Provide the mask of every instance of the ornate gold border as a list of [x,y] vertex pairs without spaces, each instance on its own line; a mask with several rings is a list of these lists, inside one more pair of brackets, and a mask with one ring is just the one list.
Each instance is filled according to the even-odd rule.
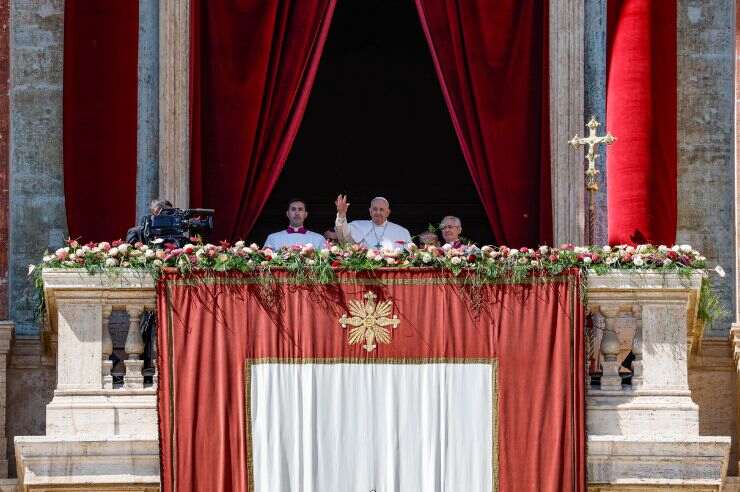
[[[319,285],[359,285],[368,286],[403,285],[468,285],[472,286],[501,285],[527,285],[531,282],[538,284],[543,284],[567,281],[570,276],[562,275],[539,277],[523,282],[514,283],[506,280],[484,280],[477,284],[471,283],[468,279],[459,277],[433,277],[421,279],[413,278],[347,278],[337,277],[332,281],[325,284],[317,284],[298,282],[290,276],[272,276],[268,281],[263,277],[257,277],[258,273],[254,272],[248,272],[239,277],[210,277],[180,278],[166,281],[174,285],[182,286],[213,285],[217,284],[230,285],[253,285],[266,283],[272,283],[290,285],[303,285],[309,287]],[[411,271],[400,270],[406,273],[414,273]]]
[[247,459],[247,488],[248,492],[254,492],[252,436],[251,429],[252,424],[251,405],[251,366],[259,364],[285,364],[289,365],[302,364],[404,364],[412,365],[429,364],[490,364],[492,371],[491,405],[492,453],[492,492],[498,492],[499,459],[498,455],[499,451],[498,442],[499,431],[498,406],[499,402],[498,363],[497,358],[401,358],[373,359],[353,357],[307,358],[297,358],[265,357],[253,359],[245,359],[244,367],[245,409],[245,455]]

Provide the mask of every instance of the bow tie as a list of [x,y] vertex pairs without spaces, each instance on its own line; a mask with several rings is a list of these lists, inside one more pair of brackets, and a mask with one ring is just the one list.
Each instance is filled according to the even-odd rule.
[[289,226],[286,230],[286,232],[290,234],[293,233],[304,234],[307,232],[306,231],[305,227],[301,226],[300,228],[296,229],[293,228]]

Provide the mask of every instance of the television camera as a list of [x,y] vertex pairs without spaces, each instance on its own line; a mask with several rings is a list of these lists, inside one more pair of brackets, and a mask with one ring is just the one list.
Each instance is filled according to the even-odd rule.
[[190,242],[193,236],[199,235],[205,240],[213,230],[215,210],[211,209],[189,209],[167,208],[162,210],[156,215],[151,215],[146,218],[143,231],[144,242],[149,242],[162,238],[162,244],[173,243],[179,248]]

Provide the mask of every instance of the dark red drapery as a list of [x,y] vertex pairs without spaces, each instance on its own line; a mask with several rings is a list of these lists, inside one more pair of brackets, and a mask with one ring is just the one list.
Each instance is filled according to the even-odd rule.
[[608,58],[607,129],[618,138],[618,142],[609,148],[608,173],[608,223],[610,244],[637,243],[674,244],[677,224],[677,91],[676,2],[651,0],[608,0]]
[[415,0],[432,54],[444,95],[463,153],[498,243],[516,246],[550,243],[552,239],[550,172],[548,69],[548,16],[546,3],[532,0],[509,0],[493,2],[486,0]]
[[334,9],[335,0],[313,0],[289,1],[238,0],[218,1],[193,0],[192,5],[192,117],[191,204],[217,209],[215,238],[245,237],[258,217],[283,167],[305,109]]
[[[339,273],[335,285],[290,286],[287,272],[274,272],[274,282],[266,285],[255,275],[239,274],[188,281],[171,274],[158,283],[159,404],[163,491],[208,490],[247,491],[252,480],[250,429],[258,425],[274,429],[273,442],[280,442],[280,422],[270,421],[271,415],[247,415],[246,364],[248,360],[267,360],[289,364],[322,361],[331,365],[354,359],[368,363],[423,363],[436,360],[495,359],[498,365],[496,420],[498,432],[497,464],[492,470],[500,491],[585,491],[584,365],[582,309],[577,276],[565,276],[551,281],[512,285],[485,285],[474,293],[481,303],[479,309],[472,303],[469,289],[440,271],[396,270],[369,274]],[[388,344],[380,344],[371,354],[347,342],[347,333],[338,322],[351,300],[361,300],[369,289],[381,300],[390,300],[401,322]],[[536,355],[525,340],[539,340]],[[284,456],[292,454],[294,449],[283,449]],[[443,473],[444,462],[434,466]]]
[[135,224],[136,176],[137,87],[138,29],[138,1],[127,1],[72,0],[65,2],[64,28],[63,123],[63,152],[64,184],[67,218],[70,236],[99,241],[124,237],[127,229]]

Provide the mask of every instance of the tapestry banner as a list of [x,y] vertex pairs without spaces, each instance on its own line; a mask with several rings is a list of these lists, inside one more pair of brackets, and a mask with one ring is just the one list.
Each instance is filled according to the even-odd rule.
[[585,490],[584,366],[582,309],[578,273],[517,284],[481,284],[462,274],[457,277],[435,270],[395,270],[359,273],[338,272],[333,283],[297,282],[295,274],[284,272],[198,276],[165,275],[158,284],[158,352],[162,490],[287,492],[292,491],[542,491]]

